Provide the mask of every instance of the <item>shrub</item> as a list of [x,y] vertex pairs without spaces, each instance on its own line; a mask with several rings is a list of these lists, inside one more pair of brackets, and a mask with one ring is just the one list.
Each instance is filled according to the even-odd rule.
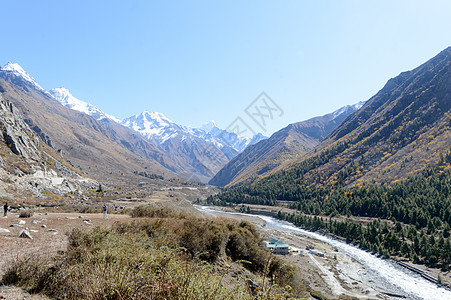
[[45,259],[36,257],[20,260],[8,269],[2,283],[20,285],[33,292],[42,292],[54,298],[63,299],[253,299],[245,287],[237,281],[232,284],[224,285],[221,269],[217,266],[195,260],[187,260],[183,253],[178,250],[165,247],[156,248],[139,234],[133,235],[120,234],[114,231],[97,228],[90,232],[73,231],[70,236],[70,245],[64,256],[56,258],[51,262]]
[[29,209],[24,210],[20,211],[19,216],[21,218],[28,218],[33,216],[33,211]]
[[[2,283],[20,285],[34,292],[42,292],[56,299],[240,299],[254,299],[245,286],[243,277],[224,279],[227,269],[223,263],[216,264],[219,258],[248,261],[247,268],[270,277],[270,282],[285,286],[290,283],[294,273],[293,267],[284,263],[264,249],[259,236],[254,226],[246,222],[239,222],[223,219],[204,219],[185,216],[158,208],[141,207],[134,212],[139,216],[146,215],[159,216],[150,218],[140,218],[131,222],[117,223],[108,229],[98,227],[88,232],[75,229],[70,233],[68,249],[63,255],[52,259],[36,257],[19,260],[8,269]],[[262,299],[281,299],[290,293],[272,284],[263,290]]]
[[146,217],[153,218],[157,217],[161,218],[176,217],[176,218],[181,216],[180,214],[171,209],[162,207],[158,207],[149,205],[140,205],[136,207],[130,212],[131,217],[136,218],[141,218]]

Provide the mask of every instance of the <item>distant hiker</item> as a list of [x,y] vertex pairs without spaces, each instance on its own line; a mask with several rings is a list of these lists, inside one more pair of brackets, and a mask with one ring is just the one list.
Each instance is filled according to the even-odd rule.
[[3,209],[4,207],[4,217],[7,217],[7,212],[9,207],[7,202],[5,202]]
[[103,211],[104,217],[106,220],[107,216],[107,207],[105,203],[103,206]]

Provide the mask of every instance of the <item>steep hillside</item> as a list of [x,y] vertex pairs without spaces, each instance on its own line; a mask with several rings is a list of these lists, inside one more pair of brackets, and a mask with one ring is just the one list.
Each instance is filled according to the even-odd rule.
[[253,178],[266,176],[275,170],[288,163],[292,160],[302,156],[311,150],[342,122],[348,116],[355,111],[360,108],[363,103],[346,106],[332,113],[300,122],[291,124],[275,133],[269,138],[247,148],[219,171],[209,183],[213,185],[221,186],[232,185]]
[[173,168],[171,162],[163,153],[148,142],[139,134],[106,118],[98,121],[88,115],[66,108],[56,101],[46,92],[37,88],[27,80],[11,71],[1,69],[0,74],[0,91],[5,99],[13,103],[30,127],[50,146],[58,150],[60,154],[74,165],[79,167],[89,176],[105,183],[121,184],[136,183],[139,179],[133,177],[133,171],[145,171],[171,177],[176,176],[167,168]]
[[330,185],[339,184],[346,185],[371,181],[382,182],[386,181],[390,182],[401,179],[418,172],[428,166],[440,164],[448,150],[451,143],[451,47],[446,49],[426,63],[411,71],[405,72],[392,79],[357,112],[347,119],[317,148],[317,152],[328,153],[328,160],[310,172],[313,176],[320,176],[324,182]]
[[36,132],[32,130],[19,114],[14,104],[4,99],[0,92],[0,128],[1,132],[0,141],[0,199],[8,201],[18,198],[25,199],[29,197],[42,197],[45,192],[60,194],[74,191],[77,189],[84,189],[92,187],[95,183],[80,176],[80,172],[71,166],[55,151],[41,140]]
[[[108,128],[114,126],[119,130],[117,124],[110,125],[111,121],[128,127],[139,133],[149,141],[155,148],[166,154],[165,159],[156,159],[163,165],[184,178],[194,181],[208,182],[214,174],[248,145],[252,144],[264,138],[261,134],[256,136],[252,139],[219,129],[213,121],[198,128],[193,128],[177,124],[161,113],[144,111],[140,114],[127,118],[122,121],[102,111],[91,104],[76,98],[65,88],[56,88],[46,92],[35,82],[33,78],[18,65],[9,63],[3,68],[13,72],[24,79],[44,93],[49,94],[56,100],[66,107],[86,114],[92,117]],[[128,149],[140,155],[139,146],[128,144]]]
[[394,256],[446,271],[451,270],[451,241],[449,233],[451,226],[451,48],[448,48],[421,66],[388,81],[384,88],[373,97],[358,111],[350,116],[304,159],[274,174],[250,184],[237,186],[207,199],[207,203],[213,204],[246,203],[273,205],[284,204],[301,213],[277,213],[278,217],[308,228],[333,233],[387,258]]
[[[418,173],[430,166],[443,170],[449,169],[449,155],[451,139],[451,46],[415,70],[402,73],[395,78],[389,80],[383,89],[365,103],[363,107],[350,116],[313,150],[304,157],[298,159],[287,168],[251,185],[253,190],[265,191],[282,199],[289,197],[288,191],[301,191],[300,185],[335,187],[357,185],[364,183],[392,183]],[[241,192],[248,193],[247,187],[243,187]]]

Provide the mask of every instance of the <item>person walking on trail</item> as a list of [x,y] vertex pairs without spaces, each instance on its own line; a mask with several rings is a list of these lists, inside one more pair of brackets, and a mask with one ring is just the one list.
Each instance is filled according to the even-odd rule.
[[106,220],[107,216],[107,207],[105,203],[103,206],[103,211],[104,217]]
[[7,212],[9,207],[7,202],[6,201],[3,207],[4,209],[4,217],[7,217]]

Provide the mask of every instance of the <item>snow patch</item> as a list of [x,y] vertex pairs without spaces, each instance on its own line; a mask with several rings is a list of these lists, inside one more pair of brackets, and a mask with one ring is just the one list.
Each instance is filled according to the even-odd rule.
[[339,109],[333,112],[332,111],[333,119],[335,119],[342,114],[347,112],[350,110],[356,111],[360,109],[365,103],[365,101],[361,101],[357,103],[352,105],[349,105],[342,107]]
[[38,90],[48,95],[50,94],[40,86],[31,75],[22,68],[18,63],[14,63],[8,62],[5,66],[1,67],[0,70],[4,71],[8,71],[13,73],[15,75],[22,78],[33,86]]

